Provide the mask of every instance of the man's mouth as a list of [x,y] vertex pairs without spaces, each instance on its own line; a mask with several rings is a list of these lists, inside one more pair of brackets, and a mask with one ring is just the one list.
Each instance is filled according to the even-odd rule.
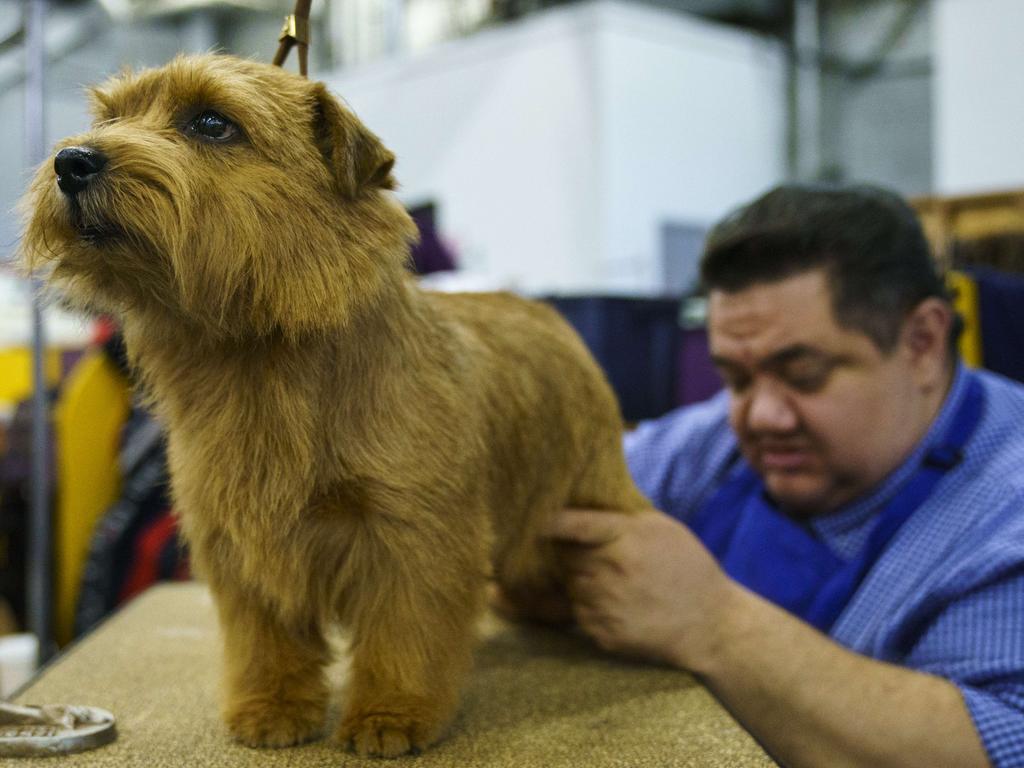
[[761,450],[760,455],[760,464],[765,471],[790,472],[801,470],[809,466],[812,458],[810,451],[804,450]]
[[776,443],[755,445],[755,453],[759,467],[762,471],[785,472],[793,472],[807,469],[812,463],[814,459],[814,453],[808,445],[792,445]]

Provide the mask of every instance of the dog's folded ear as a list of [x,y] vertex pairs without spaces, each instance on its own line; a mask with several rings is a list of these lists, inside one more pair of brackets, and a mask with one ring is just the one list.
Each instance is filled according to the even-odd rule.
[[106,120],[114,113],[114,102],[108,91],[103,90],[98,87],[89,87],[87,91],[91,113],[96,120]]
[[366,191],[377,189],[394,189],[396,185],[391,173],[396,158],[382,143],[378,137],[371,132],[351,113],[342,106],[329,92],[323,83],[315,83],[313,87],[314,104],[313,129],[315,141],[333,175],[339,191],[345,197],[354,198]]

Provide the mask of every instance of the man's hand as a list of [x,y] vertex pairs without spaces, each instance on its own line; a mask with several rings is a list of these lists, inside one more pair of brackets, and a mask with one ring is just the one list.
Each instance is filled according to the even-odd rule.
[[553,517],[545,535],[559,545],[566,569],[567,584],[578,625],[604,649],[661,661],[691,669],[700,668],[701,657],[712,653],[735,587],[704,547],[686,527],[659,511],[645,510],[632,514],[611,511],[567,510]]

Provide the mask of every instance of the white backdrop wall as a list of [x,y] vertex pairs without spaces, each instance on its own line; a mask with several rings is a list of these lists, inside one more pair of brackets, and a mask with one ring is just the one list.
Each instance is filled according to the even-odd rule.
[[934,11],[935,109],[935,187],[938,194],[961,194],[1024,187],[1024,88],[1021,84],[1024,70],[1024,3],[1020,0],[938,0]]
[[420,56],[375,64],[326,79],[399,156],[396,170],[405,202],[437,201],[442,232],[455,242],[464,267],[530,292],[657,292],[660,287],[660,224],[667,221],[705,224],[783,177],[785,154],[785,67],[782,49],[768,41],[675,13],[604,0],[551,11],[442,46]]
[[602,198],[601,202],[603,278],[607,286],[638,290],[657,290],[660,278],[660,225],[667,221],[707,225],[739,203],[781,180],[785,173],[785,70],[782,49],[757,37],[693,19],[638,6],[606,5],[600,11],[599,112],[595,120],[601,132]]

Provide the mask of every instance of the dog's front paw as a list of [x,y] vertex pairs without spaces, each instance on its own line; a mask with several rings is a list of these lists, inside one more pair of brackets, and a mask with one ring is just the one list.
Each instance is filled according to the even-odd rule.
[[353,748],[356,753],[363,757],[396,757],[407,753],[421,750],[430,744],[436,737],[438,729],[436,724],[420,721],[406,714],[380,712],[347,716],[338,727],[337,739],[342,745]]
[[305,702],[281,702],[249,701],[242,704],[236,704],[226,713],[225,718],[230,733],[238,741],[248,746],[278,748],[296,745],[316,738],[321,735],[325,717],[325,707],[319,703]]

